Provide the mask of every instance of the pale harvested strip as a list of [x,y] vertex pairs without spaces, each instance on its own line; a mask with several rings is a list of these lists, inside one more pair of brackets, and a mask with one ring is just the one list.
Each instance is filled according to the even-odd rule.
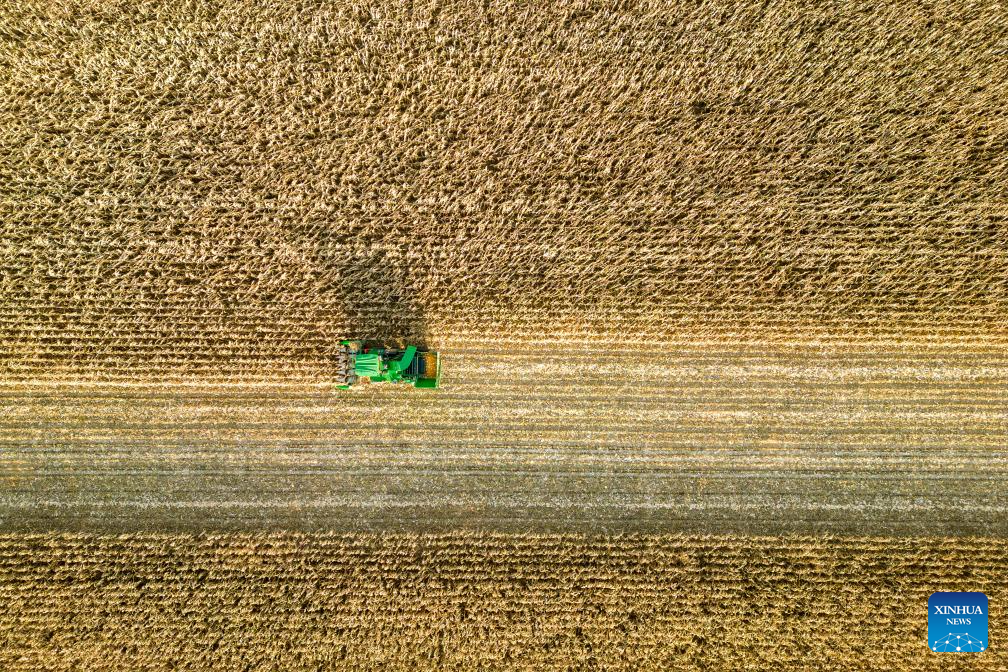
[[[220,669],[483,670],[602,669],[625,670],[798,668],[802,669],[993,670],[1007,666],[1004,595],[1008,590],[1008,543],[1002,539],[799,537],[738,537],[628,536],[602,539],[569,535],[252,535],[199,536],[0,536],[0,667],[6,671]],[[927,648],[927,597],[935,590],[982,590],[990,596],[990,650],[978,655],[933,654]]]
[[961,346],[917,348],[804,345],[732,348],[720,343],[671,351],[538,347],[506,352],[474,341],[469,348],[444,351],[444,389],[433,392],[374,385],[341,392],[326,385],[6,385],[0,388],[0,527],[9,530],[379,529],[642,530],[772,533],[788,531],[876,534],[1008,534],[1008,353]]

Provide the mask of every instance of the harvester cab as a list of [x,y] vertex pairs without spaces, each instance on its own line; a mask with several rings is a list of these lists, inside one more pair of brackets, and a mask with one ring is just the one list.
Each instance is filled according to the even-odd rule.
[[438,388],[440,379],[440,365],[438,353],[423,350],[411,345],[402,350],[366,347],[363,341],[341,341],[336,357],[336,386],[341,389],[346,389],[363,380],[374,382],[404,382],[419,388]]

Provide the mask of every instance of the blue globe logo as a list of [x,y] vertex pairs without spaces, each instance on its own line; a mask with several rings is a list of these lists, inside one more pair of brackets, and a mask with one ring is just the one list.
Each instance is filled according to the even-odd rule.
[[945,636],[932,641],[931,646],[932,650],[938,652],[981,652],[985,650],[985,645],[983,641],[967,633],[950,633]]

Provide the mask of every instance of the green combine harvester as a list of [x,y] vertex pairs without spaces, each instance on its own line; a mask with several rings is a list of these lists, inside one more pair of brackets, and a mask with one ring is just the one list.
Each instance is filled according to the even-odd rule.
[[336,383],[338,388],[346,389],[361,381],[407,383],[419,388],[438,388],[440,379],[440,365],[438,352],[418,351],[417,347],[411,345],[400,351],[389,349],[367,347],[363,341],[355,340],[340,341],[340,347],[336,359]]

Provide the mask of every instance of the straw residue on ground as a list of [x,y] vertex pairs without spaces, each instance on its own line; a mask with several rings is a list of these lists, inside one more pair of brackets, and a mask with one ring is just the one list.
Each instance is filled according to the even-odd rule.
[[1,523],[5,528],[120,531],[236,529],[452,530],[456,529],[621,531],[781,532],[928,535],[1008,534],[1008,350],[987,345],[679,343],[667,349],[617,342],[574,350],[566,343],[524,347],[474,340],[442,352],[445,374],[438,392],[374,385],[339,392],[331,382],[231,384],[21,384],[0,386]]

